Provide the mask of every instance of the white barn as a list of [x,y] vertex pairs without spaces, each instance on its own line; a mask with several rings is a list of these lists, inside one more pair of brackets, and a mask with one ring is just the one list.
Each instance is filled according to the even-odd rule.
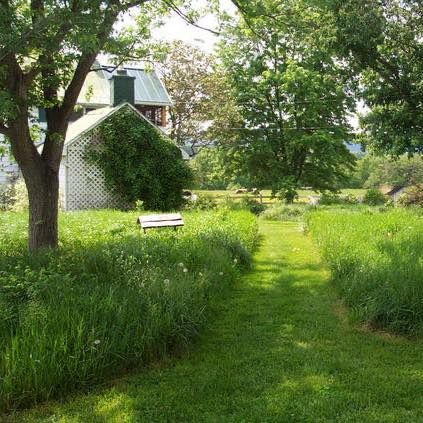
[[98,128],[101,123],[126,104],[116,107],[107,107],[92,111],[70,124],[67,132],[60,169],[59,178],[61,208],[65,210],[75,210],[99,208],[104,208],[123,207],[124,205],[119,199],[110,194],[105,185],[104,176],[102,170],[92,164],[88,163],[85,157],[87,147],[92,144],[100,142]]
[[98,126],[122,108],[128,108],[141,119],[159,131],[161,130],[151,123],[142,113],[129,103],[123,103],[118,106],[101,108],[88,113],[69,126],[65,142],[60,170],[61,207],[67,211],[102,208],[123,208],[127,206],[123,200],[109,191],[106,186],[103,170],[86,160],[86,150],[91,145],[101,143]]

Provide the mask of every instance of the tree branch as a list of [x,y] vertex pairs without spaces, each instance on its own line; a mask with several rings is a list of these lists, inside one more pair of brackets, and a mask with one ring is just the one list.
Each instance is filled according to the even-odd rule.
[[220,35],[220,32],[217,31],[210,28],[207,28],[200,25],[191,18],[184,13],[172,0],[163,0],[166,5],[180,17],[187,23],[195,27],[209,32],[215,35]]

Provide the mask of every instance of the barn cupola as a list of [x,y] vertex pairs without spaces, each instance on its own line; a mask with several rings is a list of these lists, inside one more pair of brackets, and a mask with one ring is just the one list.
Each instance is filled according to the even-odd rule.
[[135,77],[129,76],[126,69],[118,69],[111,79],[111,104],[113,107],[118,105],[124,102],[134,105],[135,101]]

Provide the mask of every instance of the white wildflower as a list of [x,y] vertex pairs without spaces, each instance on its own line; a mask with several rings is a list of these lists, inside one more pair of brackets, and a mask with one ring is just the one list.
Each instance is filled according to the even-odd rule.
[[237,258],[234,258],[233,262],[236,264],[238,262]]
[[93,343],[94,345],[98,345],[102,342],[98,339],[97,339],[96,340],[95,339]]
[[223,272],[219,272],[219,275],[222,276],[223,276]]
[[187,273],[188,271],[187,267],[186,269],[185,267],[183,270],[184,273]]
[[170,282],[170,280],[169,279],[165,279],[164,282],[165,285],[168,286]]
[[180,267],[184,267],[184,265],[181,261],[178,265]]

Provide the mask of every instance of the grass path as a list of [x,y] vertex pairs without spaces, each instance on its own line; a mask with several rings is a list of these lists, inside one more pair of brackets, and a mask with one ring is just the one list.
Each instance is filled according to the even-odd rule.
[[255,257],[254,270],[241,279],[201,337],[182,357],[172,359],[115,383],[112,387],[72,399],[62,404],[54,403],[11,418],[16,421],[87,422],[324,422],[423,422],[423,345],[417,342],[370,332],[350,325],[344,317],[328,280],[328,276],[310,240],[301,233],[296,223],[262,222],[263,243]]

